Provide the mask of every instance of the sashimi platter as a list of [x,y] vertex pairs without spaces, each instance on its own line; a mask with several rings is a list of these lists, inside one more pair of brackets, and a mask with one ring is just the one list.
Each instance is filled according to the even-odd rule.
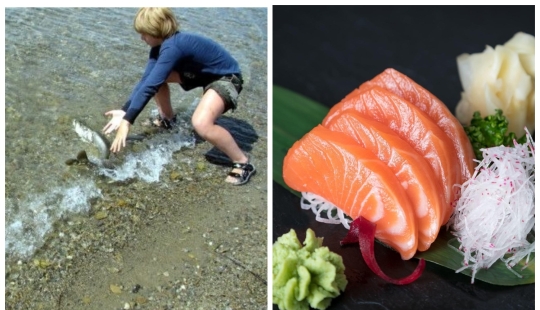
[[[298,218],[288,220],[291,226],[287,233],[277,236],[273,248],[273,302],[281,309],[326,309],[352,282],[362,291],[360,283],[392,286],[398,288],[430,286],[434,279],[451,273],[460,275],[460,286],[473,290],[478,286],[507,287],[527,285],[535,282],[535,242],[534,35],[518,32],[503,44],[487,48],[482,52],[456,55],[456,70],[463,88],[460,99],[452,110],[433,93],[398,68],[386,67],[368,79],[361,81],[330,108],[284,87],[273,85],[273,180],[296,197]],[[276,206],[283,199],[274,195],[274,223],[280,215]],[[352,278],[348,268],[358,270]]]

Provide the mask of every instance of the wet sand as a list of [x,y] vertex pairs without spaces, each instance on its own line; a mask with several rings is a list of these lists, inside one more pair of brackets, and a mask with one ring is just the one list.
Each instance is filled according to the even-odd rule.
[[[254,144],[252,154],[258,172],[245,186],[232,186],[223,182],[229,168],[208,162],[203,158],[211,146],[208,142],[199,143],[193,148],[177,152],[174,156],[179,158],[188,156],[200,162],[192,171],[179,171],[173,166],[163,173],[164,181],[157,183],[109,184],[105,179],[98,183],[105,197],[95,202],[88,216],[79,216],[68,219],[52,232],[45,244],[30,261],[8,262],[6,266],[6,309],[266,309],[267,295],[267,232],[267,186],[266,139],[262,138]],[[145,193],[143,200],[140,191]]]

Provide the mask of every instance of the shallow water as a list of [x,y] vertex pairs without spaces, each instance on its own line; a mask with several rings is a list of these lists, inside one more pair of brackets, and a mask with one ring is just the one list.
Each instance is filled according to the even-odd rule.
[[[92,146],[82,142],[72,129],[71,119],[83,120],[92,129],[99,130],[106,124],[105,111],[121,107],[142,73],[149,50],[131,26],[136,8],[7,8],[5,12],[6,42],[5,128],[6,218],[6,256],[14,258],[27,258],[43,244],[44,237],[58,220],[75,213],[88,212],[92,202],[103,197],[96,183],[97,178],[106,178],[110,182],[134,179],[138,182],[158,182],[165,165],[180,165],[171,160],[172,154],[194,145],[195,139],[190,129],[189,118],[200,97],[200,91],[183,92],[179,87],[171,87],[173,107],[181,119],[181,128],[169,133],[151,135],[142,142],[128,146],[123,153],[115,158],[118,167],[114,170],[99,168],[87,173],[77,172],[65,164],[66,160],[74,157],[82,149],[90,150]],[[245,79],[245,91],[241,94],[239,104],[251,117],[266,120],[267,83],[266,78],[267,10],[263,8],[243,9],[228,8],[180,9],[174,8],[182,29],[203,34],[224,45],[239,62]],[[229,114],[218,121],[232,132],[244,150],[249,151],[250,145],[260,137],[266,137],[266,131],[253,129],[248,122],[235,122],[233,114]],[[141,121],[155,113],[155,106],[151,100],[132,128],[133,133],[142,132]],[[218,152],[210,151],[208,155],[218,161],[226,161]],[[183,164],[196,165],[196,159],[185,158]]]

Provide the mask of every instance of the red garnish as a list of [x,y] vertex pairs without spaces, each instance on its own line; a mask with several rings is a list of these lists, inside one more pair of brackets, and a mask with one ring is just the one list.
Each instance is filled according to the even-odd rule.
[[347,235],[340,243],[342,245],[359,242],[360,250],[363,258],[370,269],[377,275],[388,282],[398,285],[403,285],[411,283],[420,277],[425,267],[425,263],[424,259],[420,259],[419,263],[413,273],[406,277],[399,279],[395,279],[388,276],[381,270],[375,258],[374,245],[376,225],[363,217],[361,216],[351,223],[350,229]]

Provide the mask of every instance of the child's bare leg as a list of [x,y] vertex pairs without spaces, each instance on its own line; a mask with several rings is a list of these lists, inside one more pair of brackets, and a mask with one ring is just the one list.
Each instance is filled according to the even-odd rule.
[[[224,153],[234,162],[243,163],[247,163],[249,159],[239,147],[230,132],[215,123],[216,119],[223,113],[224,107],[224,103],[222,99],[213,89],[209,89],[205,93],[197,107],[192,117],[192,123],[195,130],[201,137],[216,147]],[[236,182],[235,178],[230,176],[225,180],[228,182]],[[241,171],[233,171],[234,172],[241,173]]]
[[170,91],[169,87],[167,83],[180,83],[180,78],[177,72],[172,72],[169,76],[165,83],[161,86],[156,94],[155,93],[154,99],[157,105],[159,113],[164,119],[170,120],[174,117],[174,113],[171,104],[170,95]]
[[170,120],[174,117],[170,99],[170,92],[169,87],[167,83],[166,83],[161,86],[156,94],[155,93],[154,99],[157,105],[158,111],[161,117],[165,119]]

